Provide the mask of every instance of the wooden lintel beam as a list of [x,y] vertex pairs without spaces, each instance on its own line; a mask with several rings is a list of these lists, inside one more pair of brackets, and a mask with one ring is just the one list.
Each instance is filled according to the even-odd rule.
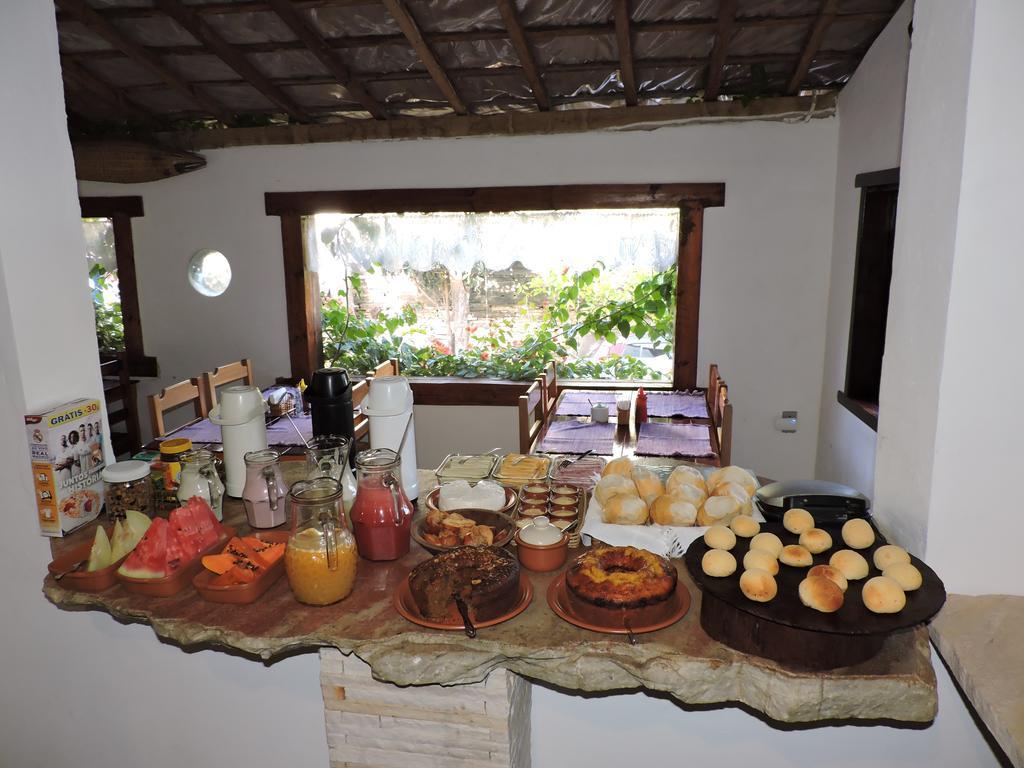
[[636,106],[638,102],[638,92],[634,67],[634,61],[632,49],[631,6],[630,0],[616,0],[614,8],[614,25],[619,58],[619,66],[627,106]]
[[174,90],[192,101],[227,125],[232,125],[234,121],[232,115],[219,102],[200,90],[192,87],[183,79],[163,64],[157,56],[127,36],[91,7],[83,0],[56,0],[57,6],[65,12],[73,16],[92,31],[164,82]]
[[807,37],[800,56],[789,80],[786,92],[790,95],[796,94],[808,72],[813,58],[821,46],[826,31],[835,18],[838,11],[838,0],[822,0],[820,9],[812,25]]
[[385,7],[400,28],[408,43],[412,46],[434,81],[455,112],[460,115],[468,115],[468,108],[458,93],[421,32],[418,25],[406,7],[403,0],[382,0]]
[[62,56],[61,61],[62,74],[66,83],[72,83],[77,87],[91,94],[116,110],[120,114],[140,121],[147,124],[153,124],[155,120],[154,115],[119,89],[106,82],[83,66],[74,61]]
[[338,82],[377,119],[386,119],[388,115],[380,103],[372,96],[359,79],[354,76],[335,50],[328,46],[319,32],[308,19],[298,12],[292,0],[269,0],[270,7],[285,24]]
[[720,0],[719,7],[719,14],[714,45],[711,52],[708,65],[704,97],[706,101],[716,101],[719,95],[728,48],[733,32],[737,4],[737,0]]
[[497,4],[510,38],[521,64],[523,74],[530,86],[539,109],[543,111],[549,110],[551,106],[550,98],[544,85],[528,40],[527,39],[513,0],[497,0]]
[[156,5],[195,38],[273,103],[284,111],[293,119],[300,122],[311,122],[311,116],[280,88],[274,84],[240,52],[227,42],[190,7],[186,7],[178,0],[156,0]]

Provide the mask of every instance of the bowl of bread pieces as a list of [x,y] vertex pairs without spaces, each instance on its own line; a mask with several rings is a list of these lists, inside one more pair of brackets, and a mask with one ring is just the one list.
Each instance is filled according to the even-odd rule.
[[695,526],[728,525],[737,517],[750,517],[753,511],[752,497],[758,486],[756,478],[748,471],[737,466],[729,466],[713,470],[707,476],[698,468],[681,464],[667,473],[637,464],[628,457],[619,457],[607,463],[592,495],[600,507],[603,522],[621,525]]

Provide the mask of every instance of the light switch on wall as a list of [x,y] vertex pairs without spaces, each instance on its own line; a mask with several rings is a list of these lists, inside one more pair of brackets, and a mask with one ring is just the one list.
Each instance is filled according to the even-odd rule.
[[783,411],[780,417],[775,420],[775,428],[779,431],[785,433],[793,433],[797,432],[798,424],[798,416],[797,411]]

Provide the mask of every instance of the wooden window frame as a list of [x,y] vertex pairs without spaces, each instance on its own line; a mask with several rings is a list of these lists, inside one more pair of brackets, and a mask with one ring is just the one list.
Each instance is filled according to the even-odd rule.
[[112,221],[122,319],[124,330],[125,355],[130,375],[154,377],[158,375],[157,358],[145,355],[139,303],[131,219],[144,216],[142,196],[118,196],[114,197],[79,197],[82,218],[104,218]]
[[318,213],[337,212],[360,214],[422,212],[503,213],[527,210],[570,210],[612,208],[677,208],[680,213],[673,384],[678,390],[696,387],[704,208],[725,205],[725,183],[667,184],[623,184],[326,191],[265,193],[265,214],[280,217],[281,225],[290,353],[291,377],[309,377],[312,371],[322,366],[322,352],[318,280],[307,269],[301,219]]
[[858,227],[855,256],[854,277],[851,299],[846,365],[843,388],[837,392],[837,402],[873,430],[877,432],[878,418],[878,403],[865,400],[851,395],[851,376],[853,364],[852,356],[855,328],[855,316],[857,301],[857,283],[861,265],[867,198],[865,191],[887,188],[895,188],[898,192],[900,169],[897,167],[874,172],[860,173],[855,178],[855,188],[861,189],[858,218]]

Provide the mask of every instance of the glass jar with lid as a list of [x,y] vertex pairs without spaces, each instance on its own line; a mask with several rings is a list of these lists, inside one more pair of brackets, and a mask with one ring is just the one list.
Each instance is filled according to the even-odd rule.
[[110,520],[124,519],[129,508],[149,516],[153,515],[153,488],[150,476],[150,465],[144,461],[131,460],[113,463],[105,467],[101,474],[104,484],[104,491],[107,514]]
[[177,491],[177,499],[182,505],[194,496],[200,496],[208,502],[217,520],[223,520],[222,504],[225,487],[215,468],[213,454],[207,450],[200,449],[187,452],[182,458],[182,468]]

